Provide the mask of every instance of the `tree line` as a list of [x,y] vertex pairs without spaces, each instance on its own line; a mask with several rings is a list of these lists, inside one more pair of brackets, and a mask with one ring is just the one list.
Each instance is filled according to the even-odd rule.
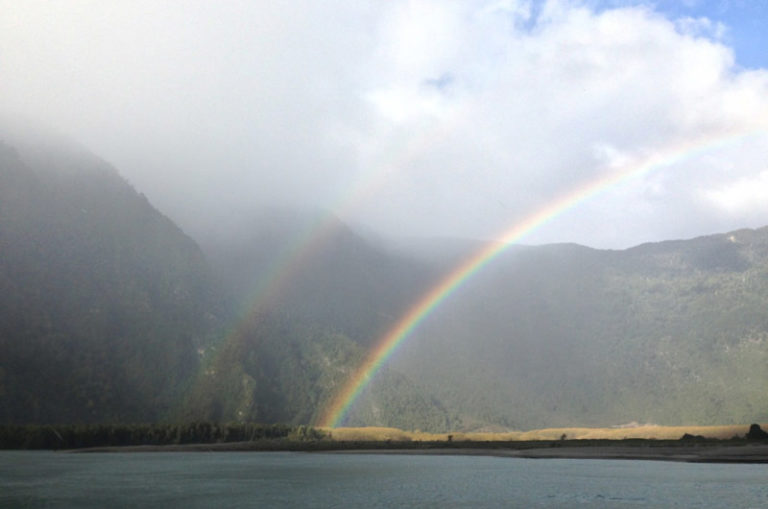
[[198,443],[216,443],[284,439],[296,439],[300,440],[320,438],[320,433],[313,429],[303,426],[292,426],[280,424],[191,422],[182,424],[100,424],[78,425],[0,425],[0,449],[72,449],[94,447],[146,445],[172,445]]

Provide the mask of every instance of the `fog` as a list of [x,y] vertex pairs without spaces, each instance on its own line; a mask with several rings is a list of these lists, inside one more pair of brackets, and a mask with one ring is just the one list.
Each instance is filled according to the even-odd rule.
[[757,37],[754,24],[766,21],[768,7],[748,7],[738,2],[684,2],[676,8],[649,2],[574,2],[330,1],[326,2],[90,1],[50,2],[0,0],[0,114],[15,118],[20,116],[69,136],[114,165],[127,180],[191,234],[200,236],[271,206],[324,209],[355,225],[386,235],[494,238],[528,215],[574,189],[661,153],[663,163],[578,204],[523,239],[525,243],[576,242],[596,247],[621,248],[648,241],[694,236],[768,223],[768,59],[761,60],[767,41]]

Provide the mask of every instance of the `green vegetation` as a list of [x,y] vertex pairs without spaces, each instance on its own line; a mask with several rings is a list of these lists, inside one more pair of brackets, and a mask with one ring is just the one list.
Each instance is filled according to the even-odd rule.
[[151,421],[163,418],[178,399],[197,370],[198,352],[214,338],[220,315],[220,301],[202,253],[193,242],[105,164],[75,152],[59,154],[57,168],[33,165],[36,154],[19,153],[7,144],[0,144],[0,375],[0,423],[122,422]]
[[600,251],[567,244],[524,249],[502,256],[455,295],[410,338],[394,366],[435,395],[447,407],[462,415],[466,429],[495,424],[517,429],[528,429],[552,426],[598,426],[636,422],[674,425],[743,423],[768,420],[768,314],[768,228],[684,241],[645,245],[625,251]]
[[[178,415],[182,419],[200,419],[217,421],[311,423],[316,420],[328,399],[332,397],[363,357],[364,349],[343,334],[327,332],[281,314],[262,311],[253,313],[231,334],[207,353],[205,362]],[[438,402],[426,399],[410,381],[401,375],[385,369],[381,376],[382,382],[361,397],[350,417],[351,422],[377,423],[384,421],[410,428],[437,429],[441,430],[449,428],[447,413]]]
[[360,348],[343,335],[325,332],[299,325],[283,315],[255,311],[234,331],[207,352],[200,372],[186,398],[180,413],[183,419],[202,419],[218,421],[308,423],[313,421],[323,402],[343,380],[347,372],[361,357]]
[[139,425],[117,424],[79,425],[10,425],[0,426],[0,449],[73,449],[95,447],[150,445],[207,444],[282,439],[302,440],[322,438],[323,434],[313,429],[275,424],[268,425],[249,423],[220,424],[207,422],[195,422],[183,424],[147,424]]

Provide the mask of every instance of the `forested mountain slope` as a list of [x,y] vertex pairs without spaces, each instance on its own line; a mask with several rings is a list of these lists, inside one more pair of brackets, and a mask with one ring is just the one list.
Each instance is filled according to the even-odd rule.
[[[369,245],[340,222],[333,220],[327,236],[302,260],[287,260],[288,274],[261,300],[259,285],[284,261],[287,248],[306,225],[300,221],[324,221],[328,218],[294,216],[291,221],[273,215],[235,232],[237,237],[221,240],[211,252],[215,273],[196,243],[131,187],[110,166],[80,147],[48,135],[16,136],[12,132],[0,146],[0,423],[138,422],[192,420],[311,423],[360,360],[369,344],[410,299],[426,277],[422,265],[401,261]],[[448,428],[447,412],[399,373],[388,372],[383,383],[365,397],[351,418],[375,423],[394,422],[406,427]]]
[[392,364],[432,390],[448,407],[466,417],[463,424],[468,427],[494,424],[517,428],[569,425],[616,425],[634,421],[670,424],[701,424],[757,422],[768,416],[768,227],[686,240],[647,244],[623,251],[601,251],[574,245],[555,245],[519,248],[501,256],[444,303],[404,345]]
[[[221,235],[213,242],[203,242],[217,275],[228,290],[235,308],[226,336],[206,354],[205,366],[184,404],[182,414],[185,418],[300,423],[311,423],[317,419],[330,398],[339,390],[372,346],[396,318],[436,276],[439,271],[411,257],[399,256],[361,237],[337,219],[322,213],[268,210],[253,218],[231,236]],[[449,430],[453,422],[450,412],[420,387],[398,372],[386,368],[375,385],[365,392],[351,412],[348,423],[358,425],[391,425],[411,429]]]
[[0,402],[0,422],[148,421],[162,417],[182,393],[198,366],[198,350],[211,340],[219,321],[220,302],[201,250],[185,234],[124,181],[111,167],[83,150],[63,142],[32,147],[1,142],[0,147]]
[[[294,424],[308,424],[316,422],[329,400],[342,386],[362,360],[365,350],[345,335],[319,326],[303,323],[294,316],[267,312],[258,312],[252,314],[235,330],[206,354],[206,361],[178,416],[184,420],[203,420],[221,422],[278,422]],[[411,429],[450,430],[456,418],[435,399],[428,396],[423,389],[398,372],[385,368],[369,391],[364,392],[350,413],[347,425],[385,425]]]

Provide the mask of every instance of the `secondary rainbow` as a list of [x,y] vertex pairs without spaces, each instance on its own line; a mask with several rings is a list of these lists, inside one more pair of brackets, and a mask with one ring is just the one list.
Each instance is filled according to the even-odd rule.
[[501,235],[497,241],[490,243],[462,263],[420,298],[377,343],[354,373],[325,409],[317,424],[323,427],[336,427],[340,425],[356,399],[395,350],[431,312],[439,306],[465,282],[511,245],[577,205],[607,190],[657,169],[671,166],[684,160],[757,134],[764,134],[765,130],[760,130],[695,140],[644,158],[619,170],[609,172],[605,175],[559,197],[517,223]]
[[340,189],[335,199],[330,200],[330,205],[313,221],[308,221],[284,247],[263,272],[259,280],[246,298],[228,337],[232,337],[251,315],[270,303],[278,300],[280,292],[284,290],[291,279],[314,253],[321,249],[324,243],[333,237],[339,223],[348,217],[354,217],[357,208],[386,185],[387,180],[391,175],[400,171],[420,153],[439,140],[444,139],[460,122],[458,117],[455,121],[409,140],[396,157],[386,164],[375,165],[360,175],[352,185]]

